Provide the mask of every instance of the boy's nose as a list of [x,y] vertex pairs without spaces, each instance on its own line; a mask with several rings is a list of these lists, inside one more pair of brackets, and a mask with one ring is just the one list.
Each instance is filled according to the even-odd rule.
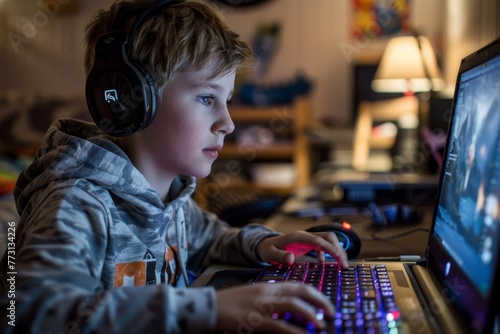
[[215,126],[215,130],[216,132],[220,132],[226,135],[231,133],[234,131],[235,127],[234,123],[230,115],[227,107],[225,107],[221,117],[216,123],[214,126]]

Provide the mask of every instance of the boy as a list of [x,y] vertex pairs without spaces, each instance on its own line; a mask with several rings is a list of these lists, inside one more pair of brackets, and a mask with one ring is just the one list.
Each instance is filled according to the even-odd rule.
[[[241,331],[241,322],[251,323],[253,332],[298,333],[305,330],[277,318],[287,312],[301,317],[321,328],[325,324],[315,317],[317,309],[323,309],[326,316],[333,316],[332,306],[321,294],[308,287],[295,284],[259,284],[216,291],[210,287],[188,289],[188,272],[198,274],[214,261],[243,265],[273,263],[293,263],[296,257],[314,250],[334,255],[343,267],[347,266],[347,257],[334,234],[326,233],[311,234],[303,232],[281,235],[259,225],[250,225],[240,229],[231,228],[212,214],[203,211],[190,199],[195,187],[195,178],[207,176],[226,135],[234,130],[227,105],[233,93],[235,72],[251,60],[251,50],[205,5],[194,2],[176,2],[162,6],[145,18],[130,41],[130,57],[150,72],[158,94],[156,117],[147,128],[121,137],[111,136],[100,131],[95,125],[75,120],[59,120],[52,125],[32,164],[19,177],[15,194],[21,218],[16,233],[15,328],[5,323],[10,319],[2,316],[5,331],[37,332],[162,333],[233,332]],[[99,11],[87,27],[85,66],[88,74],[95,61],[97,38],[106,32],[131,1],[117,1],[108,11]],[[7,296],[7,260],[5,255],[2,261],[2,309],[6,310],[13,299]]]

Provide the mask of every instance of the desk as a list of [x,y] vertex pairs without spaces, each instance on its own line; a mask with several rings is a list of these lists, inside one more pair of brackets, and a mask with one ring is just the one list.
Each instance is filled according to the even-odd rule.
[[[279,211],[264,222],[265,225],[279,232],[287,233],[333,222],[350,222],[353,231],[361,238],[361,251],[356,259],[362,259],[376,257],[391,257],[403,255],[417,255],[424,256],[432,222],[435,195],[438,181],[437,176],[384,174],[371,176],[365,175],[352,175],[348,174],[337,176],[326,173],[318,173],[309,186],[296,191],[294,195],[283,204]],[[342,182],[350,184],[349,189],[357,189],[358,194],[350,197],[362,198],[366,197],[366,201],[372,201],[381,206],[397,202],[401,204],[414,206],[424,215],[419,223],[412,224],[400,224],[392,226],[378,227],[373,223],[370,211],[366,208],[366,204],[359,203],[358,207],[347,204],[341,199],[346,196],[345,190],[341,196],[334,191]],[[374,190],[370,196],[366,195],[372,189],[382,188],[386,190]],[[386,239],[399,234],[398,238]],[[363,188],[363,184],[368,185]]]
[[370,217],[363,215],[345,215],[333,217],[309,218],[299,218],[288,215],[280,214],[275,214],[264,224],[277,231],[286,233],[298,230],[304,230],[310,227],[327,224],[337,219],[341,222],[346,221],[350,223],[353,231],[357,233],[361,240],[361,250],[356,259],[362,259],[374,257],[409,255],[417,255],[424,256],[429,233],[425,231],[419,231],[400,237],[390,240],[375,240],[372,235],[374,233],[377,238],[386,238],[395,235],[413,230],[422,229],[430,229],[432,214],[429,209],[420,223],[416,224],[378,228],[374,227]]
[[[372,234],[374,233],[379,238],[387,237],[406,232],[420,228],[425,229],[430,229],[432,220],[432,210],[429,208],[425,208],[425,215],[420,223],[403,226],[395,226],[378,229],[374,228],[371,220],[368,216],[358,215],[345,215],[342,217],[352,225],[353,230],[357,233],[361,240],[362,244],[360,253],[356,259],[359,260],[376,257],[396,257],[402,255],[418,255],[424,257],[429,233],[424,231],[418,231],[395,239],[384,241],[374,240]],[[294,217],[288,214],[276,213],[263,223],[265,225],[277,231],[285,233],[301,230],[314,226],[326,224],[332,221],[332,217],[312,218],[302,218]],[[198,287],[205,286],[214,274],[222,270],[239,270],[252,269],[222,264],[215,264],[207,268],[199,278],[193,283],[192,287]],[[305,257],[297,260],[314,261],[312,257]]]
[[[346,221],[351,224],[353,231],[357,233],[361,240],[361,253],[355,258],[359,260],[377,257],[397,257],[401,255],[418,255],[424,258],[427,243],[432,222],[433,208],[429,205],[421,207],[424,215],[419,223],[414,224],[391,226],[379,228],[374,226],[371,217],[357,208],[358,214],[353,214],[353,210],[342,210],[342,214],[299,217],[293,214],[299,208],[321,206],[321,203],[306,202],[306,198],[311,195],[311,189],[306,187],[285,202],[279,211],[265,220],[263,224],[279,232],[287,233],[299,230],[304,230],[310,227],[327,224],[333,221]],[[216,264],[209,267],[196,281],[192,286],[203,286],[208,282],[214,273],[221,270],[242,269],[241,267],[236,267]],[[401,234],[400,237],[387,240],[376,240],[389,237]],[[415,231],[414,233],[404,234],[410,231]],[[311,257],[304,260],[313,260]],[[373,235],[377,236],[375,240]]]

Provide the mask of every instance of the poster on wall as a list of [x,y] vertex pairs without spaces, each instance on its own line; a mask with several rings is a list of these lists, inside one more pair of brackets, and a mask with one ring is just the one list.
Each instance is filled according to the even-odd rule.
[[353,11],[352,34],[354,39],[358,40],[366,38],[376,38],[380,36],[388,36],[403,32],[410,32],[410,26],[411,0],[352,0]]

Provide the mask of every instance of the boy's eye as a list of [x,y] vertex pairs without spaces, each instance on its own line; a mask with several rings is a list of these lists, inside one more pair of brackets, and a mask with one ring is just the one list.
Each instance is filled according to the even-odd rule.
[[198,98],[201,103],[205,105],[210,105],[213,98],[212,96],[201,96]]

